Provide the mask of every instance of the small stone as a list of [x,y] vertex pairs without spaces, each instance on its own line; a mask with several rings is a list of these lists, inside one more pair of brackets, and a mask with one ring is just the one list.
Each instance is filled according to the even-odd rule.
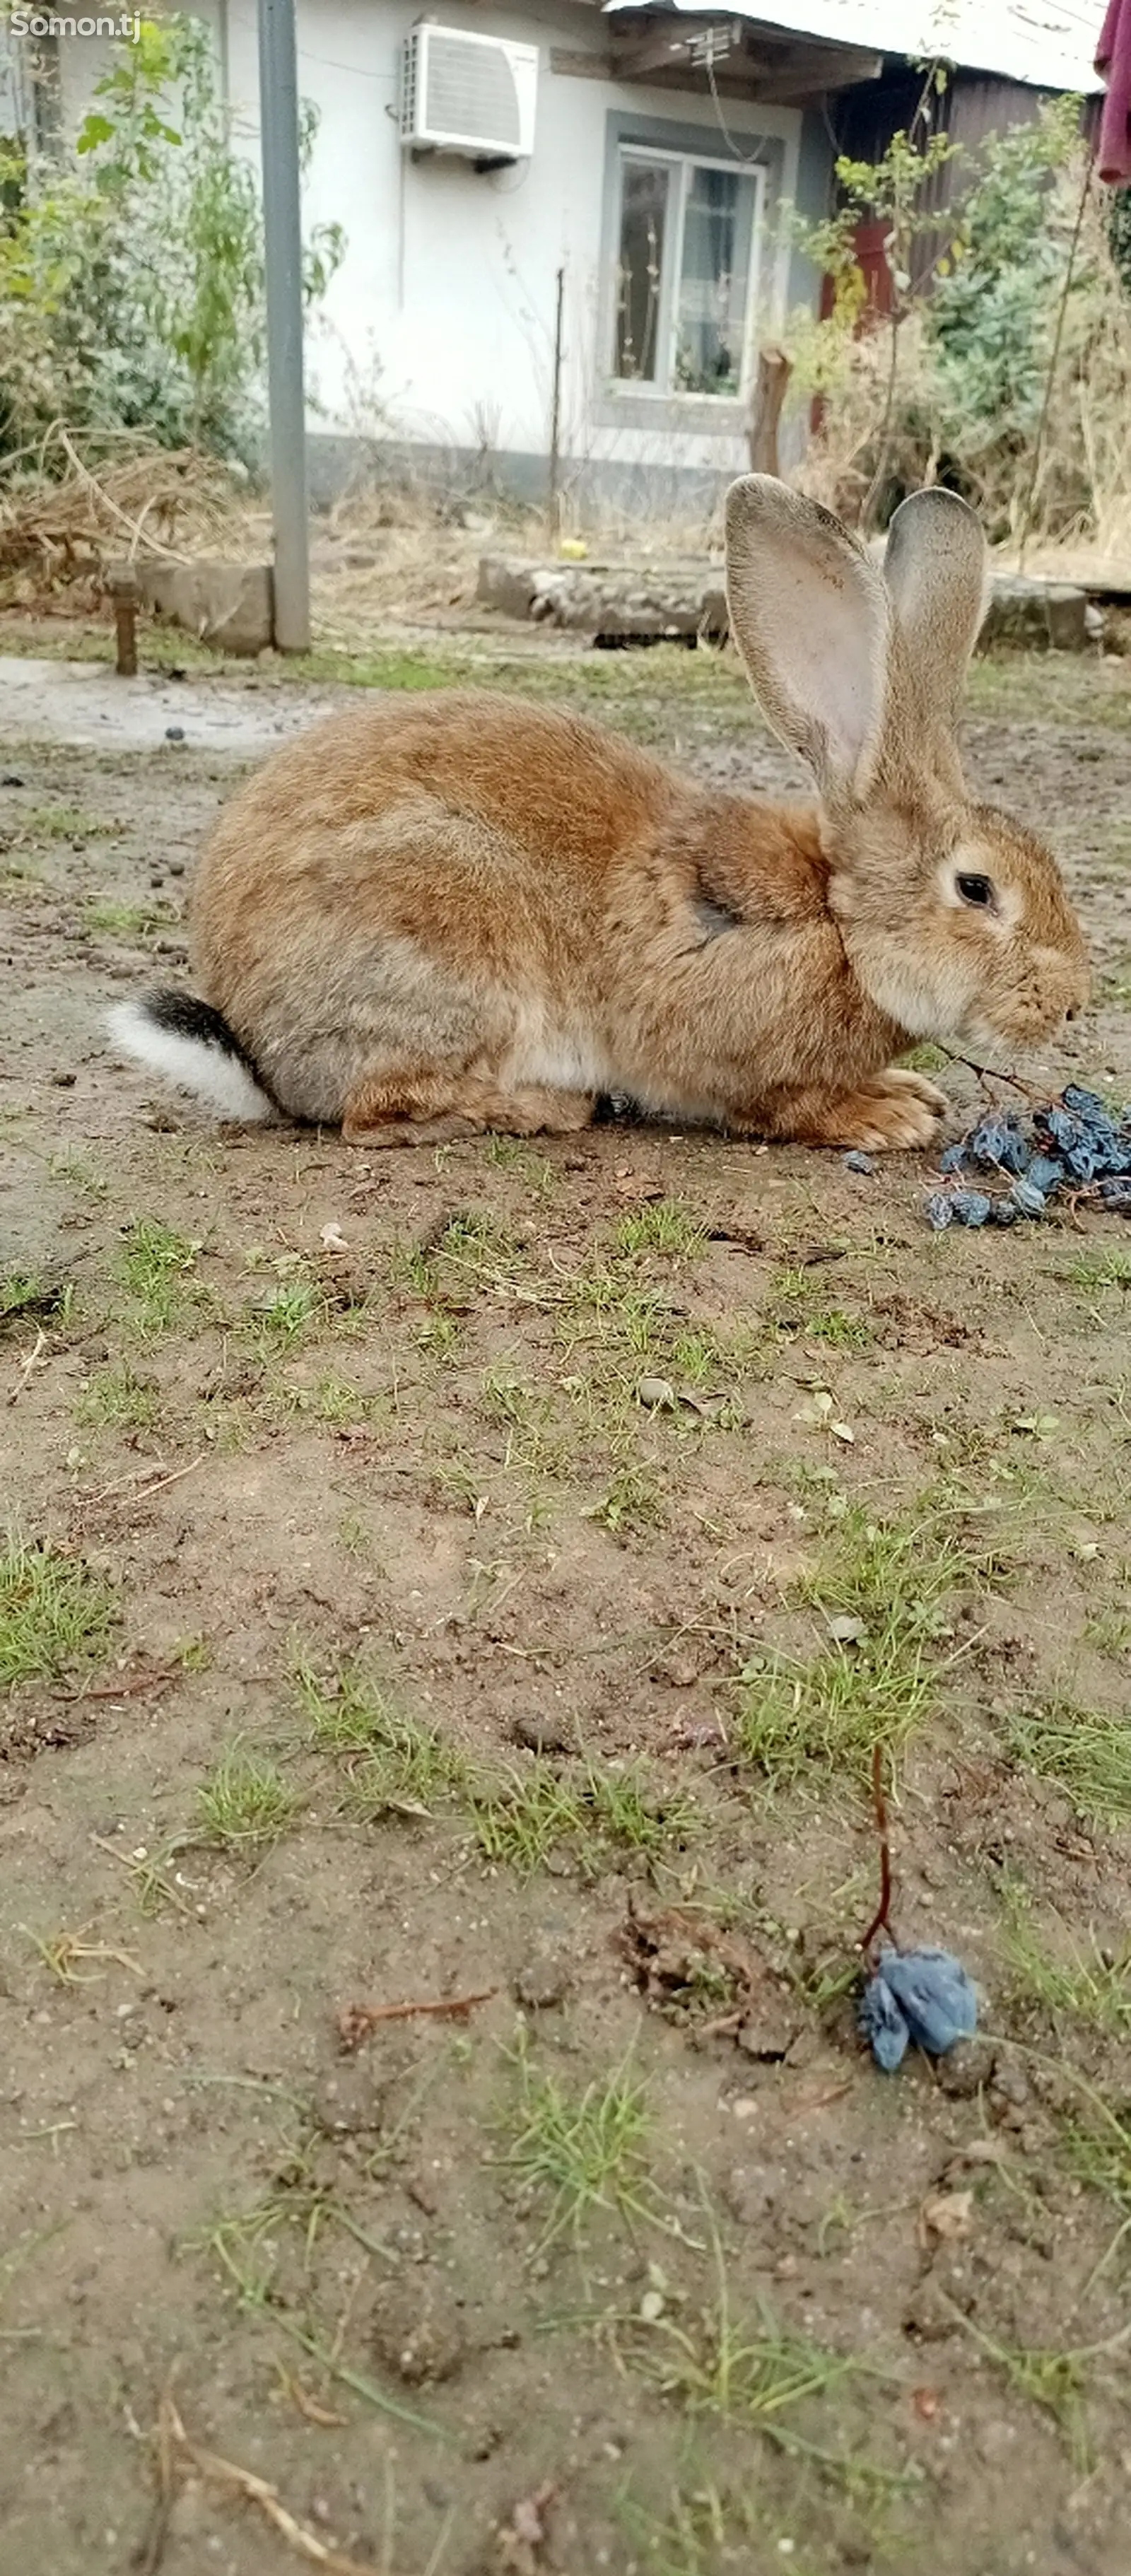
[[0,786],[7,788],[22,788],[25,782],[22,775],[14,772],[5,772],[0,779]]
[[731,2169],[721,2185],[721,2197],[729,2213],[739,2225],[752,2226],[764,2223],[774,2203],[776,2195],[772,2177],[765,2168],[740,2166]]
[[534,1712],[520,1714],[513,1719],[510,1729],[512,1740],[525,1749],[537,1754],[568,1754],[577,1751],[576,1739],[568,1719],[560,1713]]
[[670,1381],[655,1376],[645,1376],[638,1383],[636,1391],[638,1402],[646,1409],[654,1411],[675,1411],[677,1400],[674,1387]]
[[673,1646],[657,1658],[651,1667],[654,1678],[667,1683],[674,1688],[682,1690],[692,1687],[699,1678],[702,1667],[699,1655],[689,1647]]
[[371,2067],[362,2059],[355,2064],[343,2063],[331,2074],[323,2077],[313,2090],[312,2107],[317,2123],[327,2135],[359,2135],[379,2129],[382,2115],[382,2091],[375,2082]]
[[488,2423],[472,2431],[468,2436],[466,2456],[473,2462],[482,2462],[492,2457],[505,2441],[505,2428],[495,2423]]
[[165,739],[171,743],[183,743],[185,739],[185,728],[180,725],[170,725],[165,728]]
[[974,2098],[993,2079],[996,2063],[996,2053],[992,2045],[984,2039],[959,2040],[949,2052],[936,2062],[935,2081],[940,2091],[951,2098],[961,2100]]
[[828,1620],[829,1633],[834,1642],[843,1645],[860,1643],[867,1634],[865,1623],[861,1619],[847,1615],[837,1615]]
[[995,2064],[990,2085],[992,2096],[1016,2109],[1029,2104],[1031,2097],[1031,2086],[1022,2068],[1005,2053]]
[[796,2013],[790,2012],[784,2000],[769,1994],[759,1999],[753,2010],[746,2014],[737,2033],[737,2046],[746,2055],[756,2060],[770,2062],[784,2060],[800,2027]]
[[412,2277],[383,2283],[378,2291],[371,2340],[376,2356],[408,2385],[417,2386],[447,2380],[455,2375],[466,2355],[466,2337],[463,2321],[450,2288],[434,2274],[418,2269]]
[[518,2002],[528,2009],[536,2011],[550,2009],[562,2005],[573,1982],[566,1960],[548,1953],[527,1963],[517,1974],[514,1989]]
[[[933,2274],[927,2274],[919,2283],[904,2312],[902,2321],[904,2332],[919,2341],[927,2342],[942,2341],[961,2332],[960,2318],[955,2315],[948,2293]],[[956,2304],[967,2306],[974,2303],[968,2298]]]

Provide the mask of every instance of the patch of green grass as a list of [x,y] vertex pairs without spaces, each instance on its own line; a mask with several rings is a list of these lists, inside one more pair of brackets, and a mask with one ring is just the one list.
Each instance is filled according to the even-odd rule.
[[514,1773],[495,1784],[483,1785],[472,1797],[472,1812],[478,1844],[489,1862],[513,1866],[526,1876],[541,1866],[550,1852],[580,1832],[581,1824],[578,1800],[573,1785],[547,1762],[537,1760],[527,1773]]
[[[693,2489],[683,2485],[673,2490],[666,2508],[657,2516],[654,2493],[642,2502],[627,2491],[618,2500],[619,2516],[627,2540],[635,2551],[633,2563],[648,2567],[648,2576],[720,2576],[720,2570],[771,2565],[765,2519],[751,2498],[720,2489],[714,2482],[697,2478]],[[763,2557],[757,2561],[750,2553],[756,2541],[761,2543]]]
[[1064,2137],[1072,2172],[1087,2186],[1112,2201],[1124,2216],[1119,2238],[1131,2229],[1131,2103],[1118,2112],[1090,2087],[1081,2088],[1084,2107],[1079,2114],[1074,2113],[1065,2124]]
[[787,2449],[809,2450],[783,2420],[803,2402],[823,2397],[850,2377],[855,2364],[782,2325],[766,2303],[761,2303],[756,2324],[733,2317],[723,2267],[721,2285],[713,2302],[693,2321],[665,2312],[649,2325],[631,2331],[631,2359],[660,2395],[675,2398],[687,2413],[707,2413],[748,2424]]
[[1131,1648],[1131,1616],[1108,1606],[1091,1614],[1085,1621],[1084,1634],[1089,1643],[1093,1644],[1105,1655],[1116,1658],[1126,1655]]
[[1008,1727],[1011,1750],[1024,1767],[1061,1784],[1082,1817],[1111,1828],[1131,1820],[1131,1720],[1061,1702],[1018,1712]]
[[46,1544],[24,1544],[10,1537],[0,1552],[0,1686],[35,1679],[58,1679],[70,1671],[105,1660],[118,1614],[116,1594],[109,1582],[78,1559],[59,1553]]
[[354,1385],[330,1372],[319,1377],[314,1385],[285,1384],[280,1391],[282,1400],[290,1411],[307,1416],[339,1429],[354,1423],[363,1423],[371,1419],[378,1406],[378,1399],[364,1394]]
[[160,1408],[160,1390],[154,1381],[138,1377],[125,1362],[96,1371],[81,1393],[76,1408],[76,1417],[80,1423],[121,1428],[140,1428],[150,1426],[156,1421]]
[[949,1598],[980,1571],[977,1560],[961,1539],[955,1514],[926,1505],[902,1520],[876,1523],[860,1507],[850,1507],[836,1524],[819,1570],[798,1589],[824,1617],[859,1620],[861,1633],[857,1641],[827,1642],[808,1660],[767,1653],[745,1663],[738,1677],[736,1738],[741,1753],[775,1785],[793,1785],[816,1772],[840,1769],[865,1777],[875,1744],[898,1749],[933,1707],[945,1659],[942,1638]]
[[381,647],[350,654],[336,647],[320,646],[287,662],[288,676],[324,681],[335,680],[365,688],[409,692],[475,684],[476,663],[467,656],[414,648]]
[[238,2075],[221,2081],[261,2089],[266,2105],[283,2104],[303,2121],[298,2133],[285,2138],[268,2188],[248,2207],[220,2215],[187,2239],[181,2250],[209,2258],[243,2311],[270,2322],[273,2337],[285,2333],[323,2379],[336,2382],[378,2413],[433,2439],[445,2439],[440,2426],[398,2400],[343,2352],[343,2322],[338,2288],[333,2324],[322,2324],[317,2307],[316,2258],[323,2243],[342,2237],[385,2266],[396,2267],[399,2252],[367,2228],[322,2171],[324,2137],[303,2103],[281,2088]]
[[546,2213],[537,2244],[541,2255],[567,2234],[577,2246],[584,2223],[597,2211],[644,2223],[656,2219],[660,2206],[648,2159],[649,2120],[644,2086],[631,2078],[627,2063],[577,2092],[536,2069],[524,2041],[512,2054],[520,2085],[514,2133],[499,2163]]
[[456,1361],[462,1356],[465,1337],[458,1318],[443,1312],[432,1312],[425,1316],[413,1329],[413,1340],[421,1352],[447,1365]]
[[86,1197],[100,1201],[109,1196],[110,1184],[105,1174],[86,1156],[74,1149],[66,1148],[50,1154],[47,1167],[51,1178]]
[[167,906],[157,903],[143,903],[133,904],[109,898],[96,898],[84,905],[82,925],[91,932],[130,938],[146,938],[174,923],[177,917]]
[[698,1387],[717,1385],[735,1365],[734,1353],[720,1334],[707,1327],[691,1327],[673,1333],[669,1349],[670,1366],[676,1378],[687,1385]]
[[440,1801],[459,1795],[467,1785],[467,1768],[462,1757],[433,1729],[395,1707],[378,1677],[361,1661],[354,1661],[328,1677],[320,1677],[309,1664],[300,1660],[295,1673],[301,1702],[309,1719],[314,1749],[344,1762],[343,1811],[357,1822],[375,1822],[386,1813],[428,1814]]
[[588,1510],[587,1516],[617,1536],[646,1533],[658,1526],[665,1517],[662,1489],[658,1477],[648,1468],[627,1460],[616,1465],[606,1491]]
[[52,1285],[39,1273],[14,1266],[0,1277],[0,1323],[15,1322],[22,1316],[49,1317],[54,1321],[65,1323],[69,1316],[74,1298],[74,1286],[70,1281]]
[[710,2206],[704,2205],[714,2259],[715,2291],[710,2302],[697,2313],[656,2276],[659,2293],[652,2305],[617,2321],[613,2334],[621,2354],[662,2396],[675,2400],[686,2417],[704,2415],[760,2434],[785,2454],[833,2473],[850,2495],[900,2489],[910,2481],[906,2469],[890,2470],[870,2458],[857,2437],[843,2431],[834,2449],[812,2437],[816,2406],[857,2379],[886,2375],[859,2355],[835,2353],[782,2321],[764,2298],[759,2298],[754,2318],[739,2317],[734,2313],[724,2251]]
[[1105,1953],[1091,1932],[1083,1941],[1054,1913],[1039,1922],[1035,1917],[1030,1893],[1014,1880],[1003,1887],[1000,1946],[1018,1996],[1053,2013],[1065,2013],[1073,2023],[1085,2023],[1116,2036],[1131,2031],[1131,1942],[1116,1954]]
[[327,1307],[324,1292],[316,1282],[300,1274],[281,1281],[248,1312],[247,1323],[252,1336],[266,1352],[278,1355],[294,1347],[314,1324],[326,1321]]
[[182,1320],[189,1291],[185,1283],[195,1268],[201,1245],[158,1219],[135,1219],[126,1230],[118,1267],[132,1301],[137,1329],[146,1337],[174,1330]]
[[615,1250],[622,1255],[632,1256],[650,1252],[680,1258],[698,1257],[706,1249],[707,1237],[702,1223],[685,1204],[670,1198],[647,1203],[624,1217],[617,1226],[614,1238]]
[[612,1854],[637,1855],[649,1863],[686,1847],[700,1830],[702,1819],[697,1803],[683,1790],[661,1791],[641,1766],[578,1765],[566,1773],[538,1758],[526,1770],[473,1786],[470,1803],[478,1845],[489,1862],[510,1865],[526,1876],[543,1864],[550,1853],[564,1844],[575,1845],[581,1864],[606,1862]]
[[973,714],[1032,723],[1039,705],[1052,725],[1071,727],[1079,724],[1125,731],[1131,728],[1131,694],[1127,690],[1124,664],[1116,655],[1098,663],[1089,655],[1004,651],[976,655],[967,678],[967,703]]
[[929,1075],[945,1071],[951,1061],[947,1049],[925,1040],[914,1045],[903,1054],[900,1060],[907,1067]]
[[869,1347],[875,1338],[872,1328],[865,1319],[834,1307],[818,1307],[809,1309],[804,1318],[803,1328],[805,1339],[833,1349],[863,1350]]
[[546,1158],[522,1140],[501,1135],[490,1135],[486,1141],[485,1160],[493,1167],[511,1172],[541,1197],[555,1190],[556,1182],[554,1168]]
[[22,818],[22,828],[32,837],[40,841],[87,839],[98,837],[112,837],[120,834],[123,828],[119,822],[94,815],[79,806],[64,804],[37,806],[26,812]]
[[1131,1255],[1117,1246],[1099,1251],[1088,1251],[1075,1256],[1059,1275],[1072,1285],[1091,1292],[1114,1287],[1123,1291],[1131,1290]]
[[503,1466],[529,1472],[551,1472],[563,1463],[563,1443],[552,1430],[553,1402],[549,1394],[526,1385],[505,1365],[495,1365],[483,1373],[481,1408],[489,1420],[506,1432]]
[[395,1244],[388,1257],[389,1281],[395,1290],[458,1306],[468,1303],[469,1292],[510,1290],[521,1269],[524,1255],[511,1230],[487,1210],[457,1209],[439,1226],[414,1245]]
[[998,2365],[1013,2391],[1052,2416],[1069,2446],[1077,2475],[1086,2475],[1091,2464],[1091,2450],[1085,2410],[1086,2366],[1104,2347],[1055,2348],[1023,2347],[997,2340],[982,2329],[975,2320],[947,2299],[946,2303],[980,2349]]
[[178,1640],[172,1650],[172,1655],[186,1673],[197,1673],[211,1669],[214,1661],[213,1647],[209,1639],[201,1633],[189,1634]]
[[248,1751],[238,1741],[228,1748],[197,1792],[197,1815],[202,1839],[214,1849],[258,1858],[284,1836],[298,1813],[299,1797],[273,1764]]

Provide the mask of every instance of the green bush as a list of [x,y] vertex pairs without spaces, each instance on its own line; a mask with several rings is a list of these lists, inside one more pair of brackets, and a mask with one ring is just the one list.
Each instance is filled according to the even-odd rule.
[[[264,324],[262,222],[256,173],[233,147],[229,114],[219,92],[210,37],[201,23],[179,16],[142,26],[140,43],[119,46],[70,153],[28,165],[17,149],[0,145],[0,453],[27,454],[59,420],[72,431],[114,434],[135,429],[167,447],[199,446],[252,467],[261,446]],[[308,305],[322,296],[345,247],[339,227],[322,227],[304,252],[304,285]],[[304,110],[303,162],[312,149],[316,119]]]
[[[1085,169],[1078,100],[1063,98],[1047,103],[1033,121],[993,136],[965,163],[944,218],[934,211],[932,179],[946,157],[959,175],[959,158],[923,129],[917,144],[898,136],[877,164],[838,163],[843,206],[825,226],[808,228],[808,247],[835,278],[836,304],[828,322],[794,321],[791,344],[798,391],[820,390],[825,404],[821,430],[805,461],[805,482],[850,518],[881,526],[907,491],[936,478],[962,491],[977,505],[992,538],[1091,539],[1117,553],[1131,541],[1131,456],[1125,432],[1131,409],[1131,189],[1114,202],[1096,186],[1082,203]],[[855,225],[862,211],[884,219],[892,311],[865,325],[864,281],[855,260]]]

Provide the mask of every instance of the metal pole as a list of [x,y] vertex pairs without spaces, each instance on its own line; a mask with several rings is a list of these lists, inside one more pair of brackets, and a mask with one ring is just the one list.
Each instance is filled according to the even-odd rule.
[[303,362],[302,254],[300,204],[295,0],[258,0],[258,24],[272,503],[274,531],[274,635],[279,650],[300,652],[310,648],[307,478]]

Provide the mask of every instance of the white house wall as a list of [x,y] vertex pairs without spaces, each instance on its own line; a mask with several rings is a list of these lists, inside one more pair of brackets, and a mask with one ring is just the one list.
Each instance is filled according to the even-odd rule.
[[[611,421],[598,338],[608,119],[613,110],[696,127],[712,156],[729,157],[708,90],[653,89],[551,72],[550,46],[600,55],[608,38],[597,9],[537,0],[525,7],[443,6],[433,13],[441,23],[538,44],[540,58],[535,146],[532,161],[483,175],[454,157],[413,160],[400,144],[396,115],[398,57],[402,41],[421,10],[383,0],[299,0],[299,87],[319,110],[319,131],[305,194],[305,221],[340,223],[348,251],[310,334],[311,429],[347,437],[392,435],[426,447],[538,459],[548,450],[557,269],[565,267],[562,447],[572,461],[732,471],[743,459],[741,438],[673,428],[670,405],[657,429]],[[220,0],[215,17],[239,138],[258,156],[258,75],[254,0]],[[736,144],[755,134],[781,138],[785,195],[795,193],[803,121],[799,111],[726,101],[725,117]],[[99,65],[99,46],[64,42],[67,122],[82,114]],[[780,249],[768,264],[764,310],[771,325],[789,300],[811,295],[811,279]]]

